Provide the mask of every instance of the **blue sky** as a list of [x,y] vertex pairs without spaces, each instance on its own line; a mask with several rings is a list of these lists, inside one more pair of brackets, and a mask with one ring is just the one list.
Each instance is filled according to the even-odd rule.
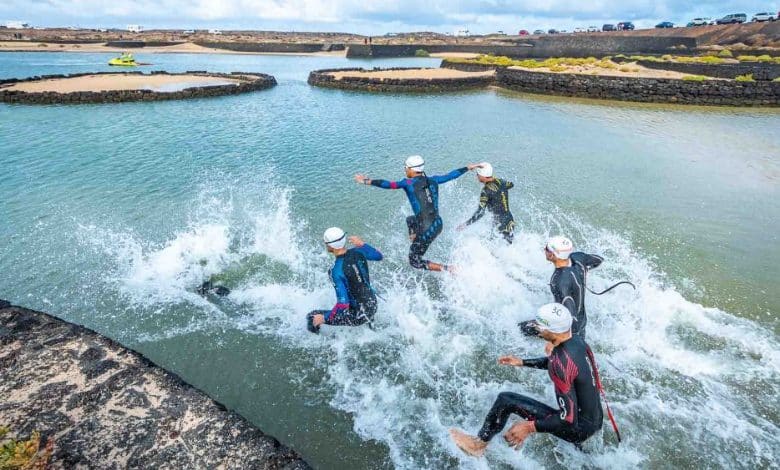
[[203,28],[314,31],[337,31],[379,35],[389,32],[424,31],[451,32],[462,29],[481,34],[500,30],[514,34],[520,29],[568,29],[631,20],[639,27],[650,27],[665,19],[682,25],[695,16],[719,17],[729,13],[746,13],[749,17],[759,11],[779,11],[780,0],[761,1],[705,0],[591,0],[578,2],[569,0],[346,0],[0,0],[0,21],[21,20],[40,26],[121,27],[129,24],[141,24],[147,28]]

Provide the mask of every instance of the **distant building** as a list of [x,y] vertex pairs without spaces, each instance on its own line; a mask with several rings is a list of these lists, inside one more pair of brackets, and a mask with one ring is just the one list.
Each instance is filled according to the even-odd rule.
[[30,26],[27,22],[21,21],[8,21],[5,23],[5,27],[9,29],[26,29],[30,28]]
[[465,36],[469,36],[470,34],[469,30],[465,29],[463,29],[455,31],[454,36],[458,36],[460,37]]
[[210,29],[208,30],[209,34],[220,35],[222,35],[222,31],[218,29]]
[[144,31],[144,29],[142,25],[127,25],[126,30],[130,32],[139,33]]

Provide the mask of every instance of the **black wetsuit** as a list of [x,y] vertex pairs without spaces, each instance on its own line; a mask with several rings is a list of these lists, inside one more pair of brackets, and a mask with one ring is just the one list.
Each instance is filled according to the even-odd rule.
[[[573,316],[572,330],[573,334],[585,337],[587,321],[585,306],[586,275],[589,270],[597,267],[604,261],[601,257],[581,252],[575,252],[570,255],[570,266],[560,268],[556,268],[550,280],[550,288],[556,303],[564,304]],[[525,334],[533,336],[538,335],[534,319],[521,323],[521,328]]]
[[486,209],[492,213],[493,217],[493,222],[497,229],[508,243],[512,244],[515,224],[514,219],[509,207],[509,196],[508,191],[514,187],[514,183],[496,178],[494,178],[491,182],[485,183],[480,195],[479,207],[470,219],[466,221],[466,225],[470,225],[482,218]]
[[602,427],[603,413],[598,388],[596,384],[596,372],[592,354],[584,340],[577,335],[553,348],[550,357],[523,360],[524,366],[547,370],[554,385],[558,409],[523,395],[509,392],[500,393],[487,416],[478,436],[482,440],[486,442],[490,440],[503,429],[510,415],[515,414],[526,420],[535,421],[536,432],[550,433],[566,441],[578,444],[586,440]]
[[314,310],[307,315],[307,326],[309,330],[316,333],[319,329],[313,326],[312,320],[314,315],[323,314],[327,325],[338,325],[355,326],[372,321],[377,310],[377,298],[371,286],[367,260],[379,261],[383,258],[381,253],[366,243],[360,247],[347,250],[345,254],[337,257],[333,267],[328,271],[337,296],[337,302],[331,310]]
[[444,225],[438,211],[438,185],[455,179],[467,172],[468,168],[464,167],[452,171],[445,175],[428,176],[424,174],[412,178],[408,178],[398,181],[372,180],[370,185],[386,189],[403,189],[406,194],[415,215],[406,218],[407,226],[410,236],[415,236],[410,247],[409,260],[411,266],[418,269],[428,269],[429,261],[422,258],[432,243],[441,232]]

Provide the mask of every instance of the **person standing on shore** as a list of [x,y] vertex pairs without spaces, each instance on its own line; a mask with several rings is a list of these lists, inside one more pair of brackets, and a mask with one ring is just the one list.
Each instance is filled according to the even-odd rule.
[[478,457],[483,455],[491,439],[503,429],[512,413],[524,419],[514,424],[503,436],[508,444],[517,448],[534,432],[548,433],[578,446],[602,428],[603,414],[599,393],[602,389],[593,354],[583,338],[572,334],[572,317],[567,308],[554,302],[540,307],[535,319],[540,335],[553,346],[548,356],[532,359],[522,359],[509,355],[500,357],[498,361],[500,365],[546,369],[554,386],[558,410],[532,398],[512,392],[503,392],[499,394],[476,437],[455,428],[450,429],[451,438],[459,448],[469,455]]
[[493,168],[491,164],[484,162],[476,171],[478,181],[484,185],[480,196],[479,205],[477,210],[470,219],[456,228],[460,231],[482,218],[486,210],[490,211],[493,217],[493,223],[497,230],[510,245],[513,241],[515,222],[509,207],[509,198],[508,191],[514,187],[514,183],[497,178],[493,175]]
[[[603,258],[599,256],[580,252],[573,252],[574,248],[570,239],[562,236],[556,236],[549,239],[544,249],[546,259],[554,265],[555,269],[550,280],[550,286],[555,302],[562,304],[567,308],[574,318],[572,329],[573,334],[584,338],[586,333],[587,318],[585,307],[586,278],[588,271],[601,265]],[[529,336],[538,336],[538,325],[533,319],[520,324],[523,333]]]
[[377,300],[376,295],[371,286],[367,260],[380,261],[384,258],[380,252],[356,236],[349,237],[349,241],[355,248],[346,249],[347,238],[346,233],[338,227],[331,227],[324,232],[324,241],[328,252],[333,254],[336,258],[334,265],[329,271],[329,276],[335,289],[337,300],[335,306],[330,310],[315,310],[307,314],[307,329],[314,333],[319,333],[322,324],[338,326],[357,326],[368,322],[370,327],[377,309]]
[[409,263],[413,268],[434,271],[452,270],[452,268],[442,264],[423,259],[424,255],[432,243],[441,232],[444,225],[438,210],[438,186],[453,180],[478,167],[480,164],[470,164],[452,171],[446,175],[428,176],[424,173],[424,161],[421,156],[415,155],[407,158],[405,162],[406,178],[398,181],[373,180],[363,174],[356,174],[354,178],[357,183],[374,186],[384,189],[403,189],[415,214],[406,218],[409,235],[411,242],[409,256]]

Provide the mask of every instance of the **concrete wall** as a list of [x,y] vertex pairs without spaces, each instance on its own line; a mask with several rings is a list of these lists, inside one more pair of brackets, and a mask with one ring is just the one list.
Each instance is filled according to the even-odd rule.
[[[0,102],[24,104],[71,104],[110,103],[136,101],[159,101],[211,97],[244,93],[270,88],[276,85],[275,77],[266,74],[234,72],[230,74],[210,73],[198,71],[190,71],[183,74],[198,74],[224,78],[242,78],[246,80],[236,85],[219,85],[195,87],[173,92],[159,92],[147,90],[128,90],[90,91],[66,93],[46,92],[28,92],[4,90],[2,86],[21,82],[60,78],[71,78],[88,75],[107,74],[116,74],[116,72],[85,73],[66,75],[52,75],[38,76],[25,79],[14,79],[0,80]],[[151,74],[182,75],[158,71]],[[129,73],[143,75],[140,71]]]
[[414,56],[416,50],[423,49],[431,53],[458,52],[489,54],[519,58],[576,57],[602,56],[622,53],[626,54],[637,53],[666,53],[672,51],[693,49],[697,46],[695,38],[673,37],[635,37],[590,35],[586,36],[563,35],[524,40],[524,44],[512,46],[492,45],[431,45],[419,44],[397,45],[374,45],[352,44],[348,45],[347,57],[403,57]]
[[562,74],[516,70],[509,68],[498,68],[496,82],[501,87],[518,91],[542,94],[627,101],[708,105],[756,106],[780,106],[780,83],[768,82],[741,82],[714,80],[699,82],[669,79],[657,79],[626,77],[615,77],[572,74]]
[[[321,43],[254,43],[232,42],[207,42],[197,41],[196,44],[204,47],[234,51],[245,52],[268,53],[311,53],[323,51],[325,45]],[[339,50],[332,48],[336,45],[330,45],[331,50]]]

